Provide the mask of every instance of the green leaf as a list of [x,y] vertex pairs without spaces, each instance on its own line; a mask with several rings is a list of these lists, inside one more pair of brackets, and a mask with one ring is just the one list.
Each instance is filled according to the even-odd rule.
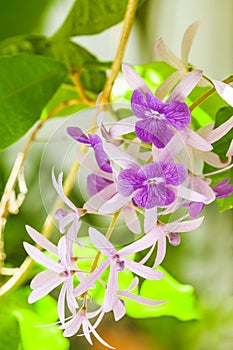
[[[116,0],[112,1],[106,0],[76,0],[67,17],[65,21],[61,27],[55,35],[56,38],[60,38],[76,36],[81,35],[90,35],[99,33],[108,28],[122,21],[123,20],[128,0]],[[143,2],[140,0],[139,5]]]
[[0,149],[7,147],[16,141],[26,133],[29,129],[39,118],[42,110],[47,103],[67,76],[67,71],[63,64],[44,57],[33,55],[22,54],[17,56],[5,57],[0,58]]
[[[27,299],[30,292],[29,288],[21,288],[3,299],[4,305],[8,306],[2,309],[7,317],[12,319],[17,327],[15,333],[17,336],[17,347],[12,345],[11,333],[9,334],[10,327],[8,330],[8,339],[6,343],[8,347],[3,347],[4,344],[1,336],[0,339],[0,348],[6,350],[13,349],[17,350],[20,343],[23,350],[49,350],[53,349],[60,350],[67,350],[69,347],[69,343],[67,339],[62,336],[62,334],[57,325],[51,326],[37,327],[52,323],[57,322],[57,303],[51,296],[46,296],[32,305],[28,304]],[[5,324],[5,319],[1,324],[1,329],[4,322]]]
[[139,295],[150,299],[157,300],[167,300],[167,302],[161,305],[153,307],[145,305],[140,304],[134,301],[129,299],[125,299],[126,309],[127,315],[128,315],[134,318],[150,318],[164,316],[173,316],[183,321],[199,318],[199,313],[197,309],[196,302],[194,295],[194,288],[190,285],[183,285],[178,282],[171,276],[163,268],[159,267],[160,268],[156,269],[162,272],[166,275],[163,279],[156,281],[149,280],[145,280],[142,284]]
[[12,314],[8,312],[8,307],[1,302],[0,307],[0,349],[3,350],[18,350],[19,340],[20,342],[20,336],[19,327],[17,322]]
[[7,39],[0,42],[0,55],[16,55],[22,53],[41,55],[50,57],[66,65],[69,70],[73,70],[74,69],[80,72],[80,79],[84,88],[95,94],[94,99],[96,98],[96,94],[102,91],[103,88],[106,81],[106,70],[110,68],[111,62],[99,62],[96,57],[83,47],[67,39],[52,40],[42,35],[31,35],[22,35]]

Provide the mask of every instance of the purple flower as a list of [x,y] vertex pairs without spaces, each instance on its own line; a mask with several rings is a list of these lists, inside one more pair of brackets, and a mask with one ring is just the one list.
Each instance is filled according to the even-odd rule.
[[153,143],[156,147],[161,148],[165,147],[166,145],[174,135],[172,128],[173,127],[178,130],[181,130],[188,126],[190,122],[190,112],[188,107],[184,102],[174,101],[168,104],[161,101],[151,94],[146,93],[146,101],[143,95],[139,91],[135,90],[132,96],[131,103],[132,109],[136,117],[142,119],[136,123],[135,131],[138,137],[143,141],[147,143]]
[[94,134],[88,134],[88,136],[86,136],[80,128],[76,127],[68,127],[67,130],[68,134],[72,137],[77,141],[87,145],[93,148],[95,155],[96,160],[101,170],[106,171],[104,172],[112,173],[112,169],[110,165],[110,161],[106,153],[103,148],[102,140],[101,139],[98,135]]
[[214,191],[216,195],[216,198],[225,198],[229,196],[233,193],[233,184],[229,184],[230,178],[227,178],[217,183],[213,188]]
[[167,164],[159,162],[155,162],[142,166],[139,170],[133,169],[128,169],[124,170],[119,174],[118,181],[118,190],[120,194],[127,197],[128,196],[135,192],[133,198],[133,202],[137,205],[147,209],[157,206],[167,206],[175,200],[175,192],[168,186],[170,185],[177,186],[184,182],[187,176],[187,171],[182,164],[174,163]]

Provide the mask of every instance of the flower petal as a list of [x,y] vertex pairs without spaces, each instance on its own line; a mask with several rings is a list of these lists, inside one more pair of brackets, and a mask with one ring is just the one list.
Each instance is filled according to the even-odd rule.
[[182,42],[181,51],[182,62],[185,64],[189,63],[188,62],[188,56],[195,37],[197,31],[200,25],[200,21],[196,21],[190,25],[185,32]]
[[64,281],[64,278],[62,278],[59,276],[58,276],[51,279],[45,284],[40,287],[42,288],[37,288],[32,291],[28,299],[29,304],[30,303],[33,303],[38,300],[40,299],[49,293],[58,286]]
[[177,83],[182,79],[184,78],[186,74],[184,70],[180,70],[180,69],[173,73],[157,88],[155,92],[155,95],[158,99],[163,100]]
[[205,137],[207,141],[208,141],[212,143],[216,142],[218,140],[228,133],[233,127],[233,116],[230,118],[225,122],[215,129],[209,132],[209,134]]
[[165,165],[163,170],[164,172],[164,176],[166,180],[166,184],[177,186],[183,183],[186,179],[188,174],[187,170],[182,164],[178,163],[170,163],[166,165]]
[[109,265],[112,259],[108,258],[99,266],[74,289],[74,296],[79,296],[85,292],[90,288],[93,288],[94,283],[97,281],[100,276],[106,269]]
[[155,227],[157,223],[157,207],[153,207],[155,208],[147,209],[145,210],[144,215],[144,229],[145,233],[147,233],[153,230]]
[[66,337],[70,337],[76,334],[79,330],[85,318],[85,315],[81,313],[77,313],[72,319],[63,326],[59,328],[64,328],[65,325],[65,330],[63,333],[64,336]]
[[50,258],[44,254],[36,248],[30,244],[26,242],[23,243],[25,249],[30,256],[36,261],[40,264],[55,272],[60,273],[64,271],[64,267],[58,263],[54,261]]
[[149,234],[147,234],[141,238],[118,251],[118,255],[122,257],[141,251],[145,249],[146,249],[152,245],[153,245],[153,235]]
[[100,207],[99,212],[99,213],[106,214],[114,213],[123,207],[131,200],[132,196],[126,196],[128,197],[123,196],[119,193],[117,193],[110,199]]
[[204,216],[201,217],[197,219],[187,221],[183,221],[181,222],[177,221],[170,223],[166,224],[165,227],[167,232],[178,232],[176,233],[183,232],[187,232],[192,231],[198,228],[202,223],[204,219]]
[[124,302],[121,300],[117,298],[113,307],[114,318],[116,322],[117,321],[119,320],[126,314],[125,305],[124,307]]
[[233,89],[230,85],[225,83],[221,81],[216,80],[212,80],[212,81],[214,84],[216,90],[222,99],[224,99],[227,103],[233,107]]
[[166,112],[166,118],[172,126],[174,126],[177,130],[181,130],[188,126],[190,122],[191,116],[190,111],[186,103],[177,101],[173,101],[167,105]]
[[176,192],[177,196],[182,197],[180,198],[186,199],[193,202],[205,202],[207,199],[208,198],[204,195],[192,190],[187,188],[183,186],[179,186],[176,190],[174,187],[174,191]]
[[104,311],[107,312],[111,311],[113,309],[114,303],[115,303],[117,299],[118,285],[118,273],[116,263],[112,263],[110,269],[109,277],[106,291],[105,295],[104,304]]
[[199,135],[199,134],[188,128],[186,129],[187,135],[186,140],[187,144],[198,150],[205,151],[203,152],[210,151],[213,149],[213,148],[210,142],[208,141],[204,138]]
[[44,284],[46,284],[53,279],[57,278],[58,276],[57,272],[56,272],[49,270],[45,270],[40,272],[36,275],[35,276],[32,280],[30,284],[31,289],[37,289],[41,288]]
[[214,167],[219,168],[224,168],[230,164],[231,162],[231,157],[228,157],[228,159],[223,161],[224,160],[221,160],[219,156],[216,154],[212,152],[198,152],[197,154],[208,164]]
[[115,145],[109,143],[105,143],[104,146],[106,152],[107,152],[109,159],[111,159],[111,162],[115,163],[124,169],[126,168],[130,168],[139,169],[141,165],[140,164],[140,163],[136,161],[136,159],[125,152],[120,148],[115,146]]
[[126,258],[125,261],[125,265],[127,269],[142,277],[146,278],[150,280],[156,280],[160,279],[164,277],[164,274],[159,271],[154,270],[151,268],[143,265],[134,261],[130,260]]
[[67,130],[68,135],[69,135],[76,141],[89,145],[91,144],[89,139],[88,138],[80,128],[76,127],[68,127]]
[[150,90],[144,81],[135,71],[130,64],[122,64],[122,71],[127,82],[132,90],[139,90],[142,94],[151,93]]
[[195,70],[185,76],[178,85],[174,89],[166,102],[169,103],[176,101],[184,102],[193,89],[194,89],[200,80],[202,76],[202,71],[200,70]]
[[50,252],[58,256],[57,247],[40,233],[33,228],[27,225],[26,224],[26,229],[31,238],[41,247]]
[[233,140],[232,140],[228,150],[226,154],[227,157],[229,157],[233,156]]
[[164,259],[166,254],[166,235],[164,234],[160,234],[158,237],[157,245],[158,245],[157,249],[157,253],[155,261],[153,265],[153,267],[156,267],[160,265]]
[[112,244],[105,236],[95,229],[91,227],[89,229],[89,234],[91,241],[95,247],[99,250],[105,255],[111,257],[116,253],[116,250]]
[[155,306],[163,304],[167,301],[163,300],[165,301],[158,301],[149,299],[135,294],[131,293],[127,291],[120,291],[118,294],[125,297],[133,300],[141,304],[152,306]]
[[164,61],[173,67],[177,69],[179,69],[184,68],[184,66],[181,62],[172,52],[165,43],[161,37],[156,43],[155,50],[156,54]]
[[125,222],[127,226],[130,230],[131,231],[136,234],[140,234],[141,233],[141,229],[140,222],[137,215],[135,211],[132,207],[126,206],[123,211],[123,215],[124,215]]
[[65,203],[73,210],[74,210],[74,212],[78,213],[78,209],[77,208],[68,198],[64,193],[63,189],[62,184],[63,173],[61,172],[58,176],[58,181],[56,180],[54,172],[54,167],[52,170],[52,179],[53,185],[55,189],[60,197],[64,202]]
[[135,124],[138,119],[134,116],[132,116],[123,119],[116,123],[115,123],[110,127],[109,132],[112,137],[118,137],[129,133],[134,132],[135,128]]
[[84,204],[83,208],[88,210],[90,212],[95,212],[97,211],[116,194],[116,184],[114,183],[106,187],[101,191],[97,193],[88,199],[86,203]]

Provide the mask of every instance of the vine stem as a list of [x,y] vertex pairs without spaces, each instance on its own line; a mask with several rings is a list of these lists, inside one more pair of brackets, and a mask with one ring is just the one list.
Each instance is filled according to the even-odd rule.
[[[214,87],[209,90],[196,101],[190,106],[190,110],[191,112],[205,100],[210,96],[216,91],[215,87]],[[222,81],[227,84],[228,84],[232,82],[233,82],[233,75],[232,75]]]
[[123,28],[119,44],[114,61],[111,68],[111,72],[105,85],[100,101],[102,103],[108,103],[109,101],[112,88],[114,82],[116,78],[121,67],[122,62],[126,46],[132,27],[137,7],[137,0],[129,0],[127,6],[123,23]]

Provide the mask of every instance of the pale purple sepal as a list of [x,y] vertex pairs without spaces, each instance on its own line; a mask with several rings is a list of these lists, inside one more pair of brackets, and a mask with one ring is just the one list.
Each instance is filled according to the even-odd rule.
[[216,198],[225,198],[229,196],[233,193],[233,184],[229,184],[230,180],[230,178],[227,178],[219,182],[214,186],[213,185],[213,189],[216,194]]
[[[107,204],[112,197],[115,196],[116,192],[117,192],[115,183],[114,183],[104,188],[104,189],[90,197],[84,205],[83,208],[89,211],[90,212],[97,212],[103,205]],[[110,209],[111,211],[111,206]]]
[[215,80],[213,80],[214,85],[216,90],[222,99],[224,99],[227,103],[233,107],[233,89],[230,85],[225,83],[221,81]]
[[140,234],[141,232],[141,227],[140,222],[136,213],[135,209],[129,206],[126,206],[123,210],[124,219],[126,224],[130,231],[131,231],[136,234]]
[[57,247],[40,233],[33,228],[27,225],[26,224],[26,229],[31,238],[41,247],[56,255],[58,254],[57,249]]
[[89,174],[87,178],[87,191],[89,196],[92,196],[99,192],[111,184],[113,184],[113,181],[105,178],[96,174]]
[[118,137],[135,131],[135,125],[138,120],[135,116],[130,116],[132,117],[128,117],[121,120],[116,123],[115,123],[110,127],[109,132],[112,137]]
[[183,78],[181,81],[175,88],[166,102],[169,103],[176,101],[184,102],[187,97],[195,87],[201,79],[202,77],[202,73],[204,73],[200,70],[194,70]]
[[189,203],[189,214],[191,218],[195,218],[196,217],[200,214],[204,207],[204,203],[200,202],[193,202]]
[[129,64],[122,64],[122,71],[127,82],[132,90],[138,90],[145,95],[147,93],[151,93],[148,87],[145,83],[143,79],[139,76]]
[[36,261],[49,269],[55,272],[59,273],[63,272],[64,268],[57,262],[56,262],[44,254],[36,248],[30,244],[26,242],[23,243],[24,247],[28,254],[29,255]]
[[169,241],[169,243],[174,246],[178,246],[180,244],[181,240],[180,235],[176,233],[168,233],[168,236],[167,234]]

